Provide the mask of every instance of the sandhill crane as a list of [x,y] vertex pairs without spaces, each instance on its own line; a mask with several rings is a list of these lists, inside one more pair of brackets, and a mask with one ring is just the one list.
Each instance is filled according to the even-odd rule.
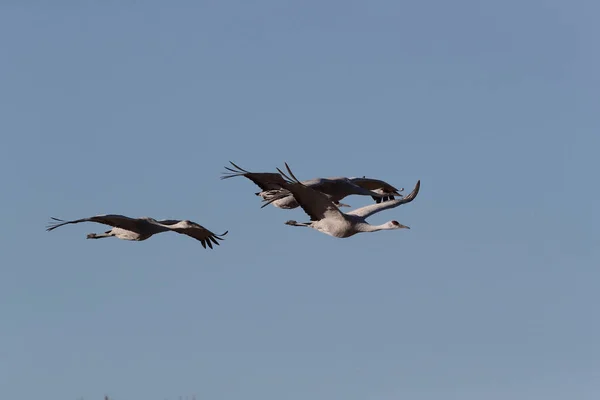
[[284,173],[278,168],[277,169],[287,182],[281,186],[291,192],[302,208],[311,217],[311,222],[301,223],[291,220],[286,222],[287,225],[309,227],[334,237],[341,238],[346,238],[362,232],[370,232],[395,229],[410,228],[393,220],[381,225],[371,225],[365,219],[378,212],[411,202],[417,195],[420,189],[420,179],[417,183],[413,191],[403,199],[392,200],[362,207],[346,213],[341,212],[331,201],[327,196],[302,184],[293,174],[287,163],[285,163],[289,176]]
[[143,241],[158,233],[172,231],[189,236],[200,241],[205,249],[207,244],[212,250],[212,243],[220,245],[217,240],[225,240],[221,237],[226,235],[228,231],[222,234],[217,235],[198,224],[188,220],[156,220],[150,217],[132,218],[121,215],[108,214],[110,215],[101,215],[70,221],[66,221],[52,217],[51,219],[58,222],[51,222],[47,228],[47,232],[67,224],[74,224],[84,222],[96,222],[114,227],[102,234],[91,233],[87,235],[87,239],[98,239],[108,237],[117,237],[118,239],[134,241]]
[[[339,201],[350,195],[366,195],[370,196],[378,202],[377,200],[381,198],[387,199],[393,195],[402,196],[397,189],[383,181],[367,178],[357,178],[336,177],[332,178],[319,178],[302,181],[303,185],[310,187],[323,193],[338,207],[344,206],[349,207]],[[249,179],[262,189],[262,191],[254,194],[263,198],[265,203],[261,208],[271,204],[279,208],[290,209],[298,207],[298,203],[290,192],[282,187],[285,182],[281,175],[277,173],[256,173],[250,172],[238,166],[230,161],[230,162],[236,169],[225,167],[229,172],[224,173],[221,179],[225,179],[237,176],[243,176]]]

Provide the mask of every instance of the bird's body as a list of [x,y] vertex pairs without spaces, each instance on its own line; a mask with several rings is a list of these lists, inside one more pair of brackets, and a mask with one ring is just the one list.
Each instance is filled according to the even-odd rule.
[[312,220],[306,223],[300,223],[290,220],[285,223],[289,225],[309,227],[326,234],[338,238],[346,238],[362,232],[372,232],[383,230],[410,228],[393,220],[381,225],[371,225],[366,220],[369,216],[381,211],[411,202],[418,194],[420,187],[420,180],[416,185],[414,190],[407,196],[402,199],[392,200],[362,207],[346,213],[341,212],[329,198],[322,193],[306,186],[296,179],[286,162],[289,176],[278,170],[286,182],[281,186],[286,190],[290,191],[299,204]]
[[[383,181],[363,177],[361,178],[331,177],[333,178],[318,178],[302,181],[302,184],[324,194],[338,207],[344,206],[349,207],[349,206],[340,202],[344,198],[350,195],[360,195],[371,196],[377,203],[383,199],[387,199],[394,195],[398,196],[402,196],[397,189]],[[245,170],[230,161],[230,162],[236,169],[224,167],[231,172],[225,174],[221,179],[225,179],[237,176],[243,176],[249,179],[263,190],[255,194],[265,201],[264,207],[269,204],[273,204],[276,207],[284,209],[291,209],[298,208],[299,204],[290,191],[282,187],[285,181],[280,174],[267,172],[265,173],[254,173]]]
[[310,227],[318,231],[334,237],[340,238],[344,238],[352,236],[360,231],[354,228],[361,222],[363,221],[355,220],[353,222],[352,218],[325,218],[320,220],[311,222]]
[[74,224],[84,222],[95,222],[111,226],[113,228],[101,234],[91,233],[87,235],[87,239],[97,239],[109,237],[115,237],[119,239],[133,241],[143,241],[148,239],[152,236],[162,232],[171,231],[186,235],[200,241],[205,249],[207,244],[212,249],[212,243],[219,245],[216,239],[220,240],[224,240],[221,236],[227,235],[227,231],[220,235],[216,235],[202,226],[194,222],[187,220],[158,220],[148,217],[132,218],[121,215],[111,214],[106,215],[99,215],[82,219],[69,221],[65,221],[55,218],[51,218],[55,221],[48,226],[47,232],[67,224]]
[[146,233],[141,233],[120,228],[115,227],[110,230],[102,234],[89,233],[87,236],[88,239],[97,239],[107,237],[115,237],[122,240],[137,241],[142,241],[149,238],[154,234]]

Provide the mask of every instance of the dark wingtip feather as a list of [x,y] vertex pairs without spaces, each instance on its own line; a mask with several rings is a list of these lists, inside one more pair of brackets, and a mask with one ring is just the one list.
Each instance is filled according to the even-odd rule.
[[410,201],[412,201],[418,195],[420,188],[420,181],[419,179],[415,187],[411,193],[405,197],[404,198],[403,200]]
[[248,173],[250,172],[240,167],[231,161],[229,161],[230,163],[231,164],[240,171],[242,171]]
[[238,176],[245,176],[245,175],[250,173],[250,172],[240,167],[231,161],[229,161],[231,165],[232,165],[237,169],[233,169],[229,167],[225,166],[224,168],[231,172],[225,172],[221,173],[225,175],[226,176],[223,176],[219,179],[225,179]]
[[236,170],[228,167],[223,167],[227,170],[231,172],[238,173],[242,172],[240,170]]
[[51,231],[60,226],[64,224],[65,221],[64,220],[53,217],[50,217],[51,220],[56,221],[59,223],[51,222],[47,223],[46,227],[46,231]]
[[292,178],[297,182],[299,183],[300,182],[293,173],[290,168],[288,164],[286,163],[288,162],[284,162],[285,165]]
[[295,181],[291,178],[280,169],[278,167],[276,168],[279,173],[284,179],[285,182],[286,180],[286,183],[292,183]]

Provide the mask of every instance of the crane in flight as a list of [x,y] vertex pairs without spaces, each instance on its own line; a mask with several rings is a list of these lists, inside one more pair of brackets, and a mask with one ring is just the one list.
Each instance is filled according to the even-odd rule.
[[[302,181],[303,185],[324,193],[338,207],[351,207],[339,201],[350,195],[360,195],[371,196],[377,203],[394,198],[393,196],[402,196],[399,192],[405,189],[399,190],[384,181],[365,177],[359,178],[333,177],[335,178],[318,178]],[[225,172],[221,179],[226,179],[238,176],[243,176],[255,183],[262,190],[255,195],[261,197],[265,203],[261,208],[270,204],[283,209],[293,209],[299,207],[298,203],[290,191],[281,186],[286,182],[279,173],[265,172],[250,172],[229,161],[234,168],[224,167],[230,172]]]
[[400,224],[396,219],[380,225],[371,225],[365,220],[370,216],[381,211],[393,208],[414,201],[420,189],[420,179],[417,183],[413,191],[402,199],[396,199],[369,205],[344,213],[324,194],[305,185],[296,178],[286,162],[285,164],[289,176],[277,168],[285,182],[282,187],[292,193],[297,202],[310,218],[311,222],[301,223],[289,219],[285,224],[293,226],[310,227],[318,231],[337,238],[346,238],[362,232],[373,232],[383,230],[406,229],[410,227]]
[[221,237],[226,235],[228,231],[224,232],[223,234],[217,235],[197,223],[187,220],[156,220],[149,217],[131,218],[126,216],[113,214],[101,215],[76,220],[66,221],[57,218],[51,217],[53,221],[47,227],[47,231],[51,231],[59,227],[69,224],[75,224],[83,222],[95,222],[107,225],[112,226],[112,229],[100,234],[93,233],[87,234],[87,239],[97,239],[111,237],[115,237],[122,240],[139,241],[147,240],[152,236],[159,233],[170,231],[186,235],[200,241],[204,249],[208,245],[212,250],[213,244],[220,245],[217,240],[225,240]]

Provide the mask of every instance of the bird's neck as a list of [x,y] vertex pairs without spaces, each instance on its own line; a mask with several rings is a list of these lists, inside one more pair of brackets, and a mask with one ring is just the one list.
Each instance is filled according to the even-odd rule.
[[374,225],[366,223],[361,223],[356,225],[356,228],[358,232],[373,232],[382,230],[386,230],[390,229],[388,225],[386,224],[378,225]]

